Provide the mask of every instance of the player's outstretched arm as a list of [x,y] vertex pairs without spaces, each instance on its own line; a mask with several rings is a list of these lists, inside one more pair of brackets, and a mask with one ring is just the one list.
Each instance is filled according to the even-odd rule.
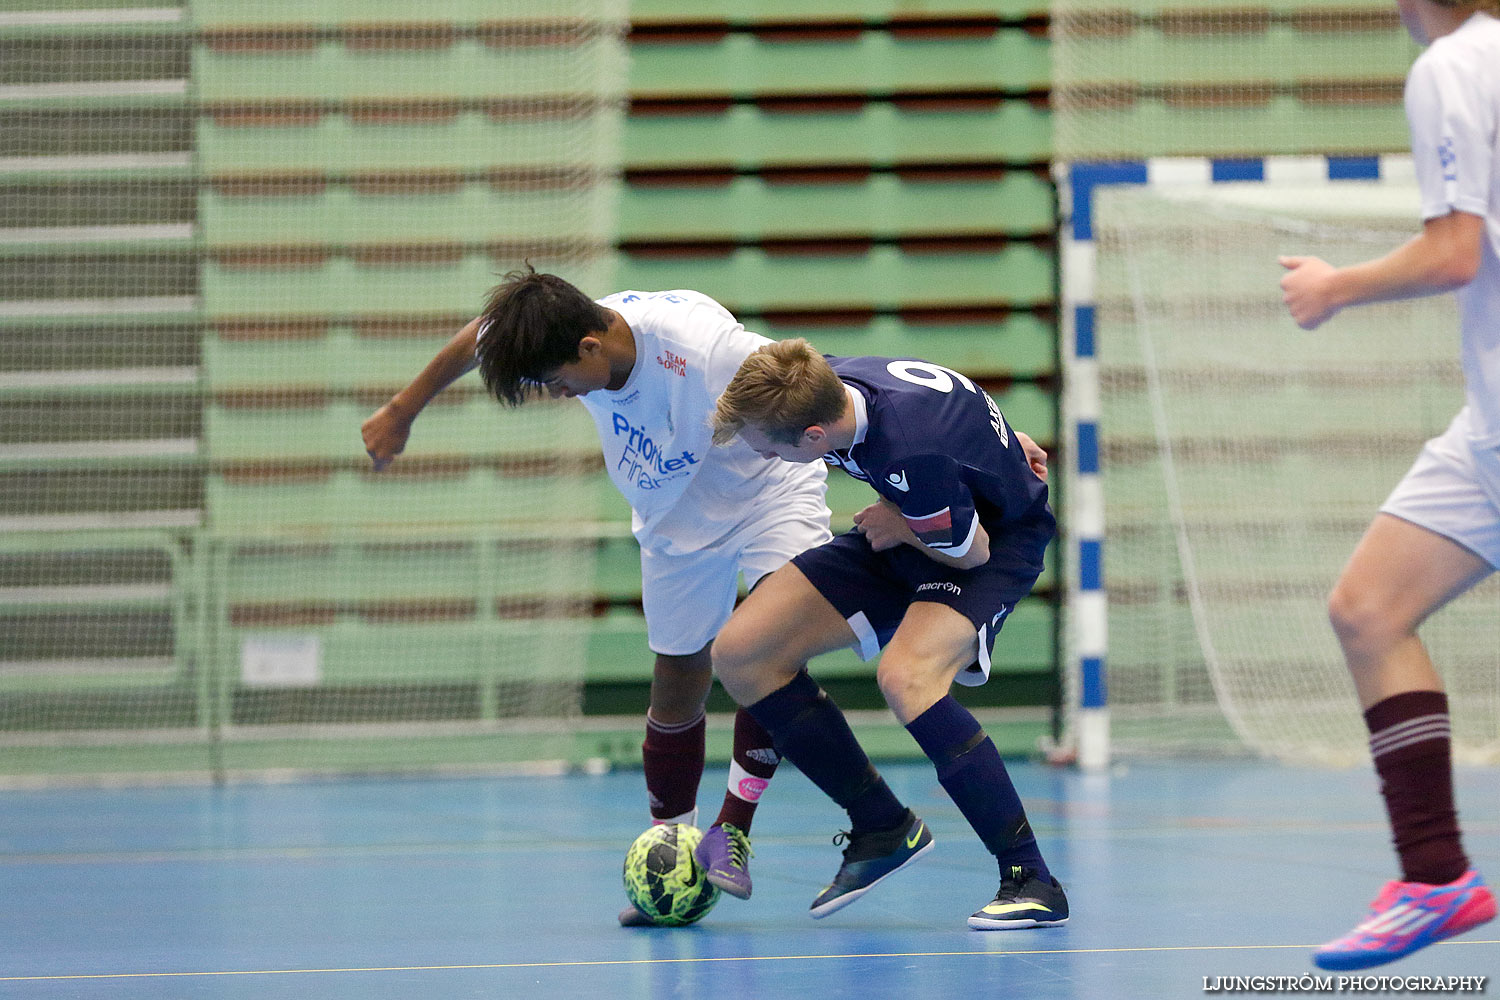
[[1381,258],[1339,269],[1316,257],[1282,256],[1279,263],[1287,270],[1280,283],[1284,301],[1294,321],[1304,329],[1312,330],[1348,306],[1441,294],[1466,285],[1478,273],[1485,223],[1484,217],[1465,212],[1457,211],[1425,221],[1422,233]]
[[363,422],[361,429],[364,445],[377,470],[383,469],[405,447],[413,421],[431,399],[458,378],[476,366],[475,348],[480,319],[476,318],[457,333],[407,386]]

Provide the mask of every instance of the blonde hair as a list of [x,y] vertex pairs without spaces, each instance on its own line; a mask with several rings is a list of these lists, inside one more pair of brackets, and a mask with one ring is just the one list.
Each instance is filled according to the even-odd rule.
[[816,425],[828,426],[842,416],[847,403],[847,392],[827,360],[804,339],[794,338],[762,346],[746,358],[718,400],[712,417],[714,444],[726,445],[749,423],[775,442],[797,444],[808,426]]

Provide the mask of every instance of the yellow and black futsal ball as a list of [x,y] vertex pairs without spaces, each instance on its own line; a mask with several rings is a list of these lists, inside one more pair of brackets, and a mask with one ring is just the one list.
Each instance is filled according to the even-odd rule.
[[682,926],[694,923],[710,911],[720,898],[720,890],[709,882],[692,855],[703,835],[700,829],[684,824],[658,824],[649,828],[638,837],[627,852],[623,869],[624,890],[633,904],[656,923],[663,926]]

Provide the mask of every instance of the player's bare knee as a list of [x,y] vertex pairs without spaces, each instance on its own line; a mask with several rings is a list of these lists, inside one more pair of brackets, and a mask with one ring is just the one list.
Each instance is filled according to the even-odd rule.
[[731,694],[735,693],[736,687],[752,674],[759,658],[763,655],[758,637],[748,629],[738,627],[732,619],[713,641],[711,648],[713,671]]
[[676,724],[691,721],[702,712],[712,685],[712,674],[707,648],[700,653],[687,656],[673,656],[658,654],[655,662],[650,694],[650,708],[653,718],[664,724]]
[[1328,621],[1342,646],[1361,645],[1360,638],[1364,631],[1364,622],[1367,616],[1360,612],[1361,603],[1355,593],[1340,582],[1328,596],[1327,605]]
[[741,705],[749,705],[789,682],[805,665],[805,658],[794,651],[799,647],[794,637],[786,636],[781,629],[759,627],[753,622],[747,624],[733,621],[720,632],[712,646],[713,669],[726,691]]
[[885,700],[892,710],[903,723],[910,721],[938,700],[945,692],[936,685],[929,671],[909,662],[892,662],[888,656],[878,665],[876,675],[877,684]]
[[1394,617],[1387,602],[1356,584],[1341,579],[1329,596],[1327,607],[1328,618],[1337,638],[1346,653],[1356,657],[1375,656],[1409,634],[1410,630],[1399,617]]
[[711,661],[707,646],[698,653],[685,655],[656,654],[652,675],[654,682],[672,686],[693,686],[705,683],[711,678]]

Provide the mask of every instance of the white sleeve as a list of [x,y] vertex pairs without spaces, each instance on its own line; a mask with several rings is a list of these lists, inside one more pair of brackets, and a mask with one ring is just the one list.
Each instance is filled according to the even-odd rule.
[[1488,212],[1494,140],[1485,124],[1487,117],[1480,91],[1452,59],[1427,58],[1436,54],[1431,49],[1413,65],[1405,90],[1405,107],[1411,135],[1412,153],[1421,199],[1421,217],[1424,221],[1449,214],[1455,209],[1484,217]]
[[682,333],[689,341],[699,346],[704,387],[708,395],[707,412],[711,413],[719,395],[736,373],[746,356],[771,340],[747,330],[723,306],[707,296],[700,295],[681,313]]

